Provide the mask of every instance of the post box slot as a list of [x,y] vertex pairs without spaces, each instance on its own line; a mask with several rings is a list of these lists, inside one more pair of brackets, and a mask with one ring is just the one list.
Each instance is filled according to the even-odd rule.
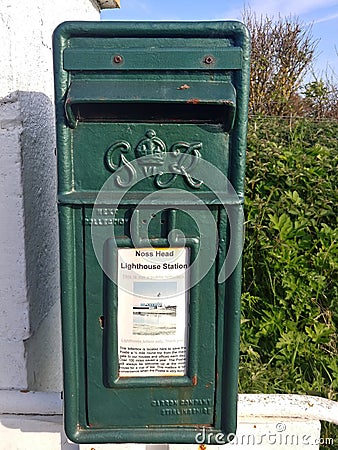
[[221,123],[227,131],[232,127],[236,104],[236,92],[231,82],[222,82],[204,81],[187,83],[185,79],[181,81],[161,81],[128,82],[122,81],[74,81],[69,88],[65,104],[65,110],[69,125],[75,129],[78,122],[167,122],[182,123],[186,122],[201,123]]
[[75,123],[80,122],[144,122],[142,123],[162,122],[187,123],[185,122],[202,123],[222,123],[226,129],[231,128],[233,117],[233,110],[232,106],[192,104],[185,105],[167,104],[160,105],[147,103],[140,103],[133,105],[120,103],[118,104],[102,104],[97,103],[93,104],[74,104],[71,109]]

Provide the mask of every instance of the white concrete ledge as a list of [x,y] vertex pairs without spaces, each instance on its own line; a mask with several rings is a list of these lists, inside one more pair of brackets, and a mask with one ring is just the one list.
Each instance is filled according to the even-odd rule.
[[246,418],[260,417],[261,418],[275,418],[296,419],[304,419],[325,421],[338,424],[338,403],[321,397],[303,395],[289,394],[239,394],[238,411],[239,420]]
[[43,392],[0,390],[0,414],[40,415],[62,415],[62,404],[61,393]]

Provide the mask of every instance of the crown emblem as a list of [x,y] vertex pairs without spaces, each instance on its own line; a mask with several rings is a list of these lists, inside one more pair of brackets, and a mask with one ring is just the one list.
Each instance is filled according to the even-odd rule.
[[156,132],[151,129],[145,133],[145,137],[139,142],[135,150],[135,154],[137,158],[143,158],[139,161],[139,165],[144,166],[145,173],[148,175],[152,175],[156,167],[163,165],[166,157],[166,145],[161,139],[156,136]]

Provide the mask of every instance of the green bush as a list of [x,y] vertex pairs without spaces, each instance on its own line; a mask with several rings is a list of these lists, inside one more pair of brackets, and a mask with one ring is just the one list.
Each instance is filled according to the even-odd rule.
[[291,122],[284,119],[252,118],[249,124],[246,193],[246,241],[243,256],[244,274],[242,304],[241,353],[240,368],[240,391],[248,393],[303,393],[322,396],[338,401],[338,353],[337,340],[338,318],[338,285],[337,281],[338,249],[337,208],[338,124],[296,119]]

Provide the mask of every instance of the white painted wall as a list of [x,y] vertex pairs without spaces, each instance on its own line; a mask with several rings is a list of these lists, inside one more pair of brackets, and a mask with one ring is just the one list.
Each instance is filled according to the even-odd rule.
[[57,25],[66,20],[99,20],[99,14],[89,0],[59,0],[55,1],[39,0],[2,0],[0,12],[0,58],[1,64],[0,87],[0,389],[27,389],[57,391],[62,390],[60,338],[56,197],[55,138],[53,95],[52,34]]

